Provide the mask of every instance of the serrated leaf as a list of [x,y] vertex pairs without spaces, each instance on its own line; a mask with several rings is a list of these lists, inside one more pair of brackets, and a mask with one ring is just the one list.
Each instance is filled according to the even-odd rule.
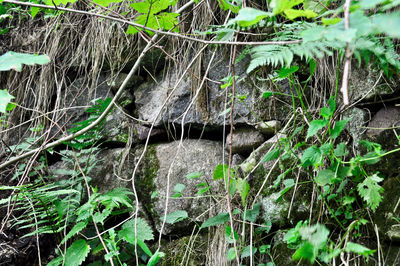
[[280,152],[279,148],[275,148],[275,149],[269,152],[265,155],[261,161],[261,163],[264,163],[268,161],[274,160],[278,158],[280,154]]
[[7,111],[7,107],[11,100],[15,98],[15,97],[10,94],[9,94],[7,90],[0,90],[0,113],[6,113]]
[[195,172],[191,173],[187,175],[186,174],[186,178],[190,179],[194,179],[199,178],[205,173],[202,172]]
[[[136,227],[137,235],[137,239],[140,240],[144,241],[149,240],[153,240],[154,238],[153,233],[151,228],[145,220],[141,218],[138,218],[137,221]],[[122,228],[118,233],[119,238],[124,240],[129,243],[134,244],[135,244],[135,220],[133,219],[123,224]]]
[[66,241],[70,239],[70,238],[78,233],[86,227],[88,223],[87,221],[82,221],[78,223],[72,228],[61,242],[60,245],[61,245]]
[[188,218],[188,213],[186,211],[182,210],[179,210],[168,214],[166,218],[166,223],[173,224],[181,221],[187,218]]
[[235,259],[236,257],[235,249],[236,248],[232,247],[227,251],[226,257],[227,261],[231,261]]
[[321,129],[328,125],[328,121],[326,120],[314,120],[310,122],[310,125],[307,132],[306,141],[311,137],[315,135]]
[[218,224],[223,224],[228,221],[229,221],[229,214],[225,212],[221,212],[215,216],[208,219],[202,224],[200,228],[206,228],[211,226],[220,225]]
[[321,153],[318,147],[317,147],[313,145],[307,149],[305,151],[302,157],[301,158],[302,165],[305,167],[307,167],[311,165],[315,166],[316,165],[320,162],[321,158]]
[[350,242],[348,242],[345,248],[345,251],[348,252],[353,252],[357,254],[361,255],[367,258],[369,257],[367,256],[373,255],[376,251],[377,250],[372,250],[362,245],[356,243]]
[[321,186],[324,186],[331,183],[331,178],[332,180],[335,176],[335,174],[332,170],[328,169],[324,169],[324,170],[319,171],[316,177],[315,178],[316,183]]
[[249,244],[248,246],[245,247],[242,251],[241,257],[242,259],[247,257],[254,256],[254,255],[257,251],[257,248],[253,246],[252,248]]
[[338,121],[337,121],[334,128],[333,129],[330,134],[330,138],[333,139],[337,138],[341,133],[350,119],[346,119]]
[[334,152],[335,156],[339,157],[346,156],[347,156],[349,152],[348,152],[346,143],[345,142],[341,142],[343,143],[338,144],[335,149]]
[[236,188],[240,195],[242,200],[242,205],[245,206],[246,204],[246,198],[250,190],[250,186],[246,180],[240,178],[236,180]]
[[219,164],[221,165],[217,165],[213,173],[213,178],[214,180],[218,180],[228,176],[228,166],[225,164]]
[[358,184],[357,187],[359,194],[372,210],[375,211],[376,209],[379,205],[382,200],[382,196],[381,194],[383,191],[383,189],[378,183],[384,180],[381,178],[376,174],[375,174],[371,176],[367,176],[363,182]]
[[247,210],[242,214],[242,218],[245,219],[250,222],[254,223],[256,220],[259,214],[261,205],[258,203],[254,205],[253,209]]
[[65,256],[65,265],[74,266],[78,266],[82,264],[85,260],[90,251],[90,247],[83,238],[78,240],[74,241],[71,246],[67,249]]

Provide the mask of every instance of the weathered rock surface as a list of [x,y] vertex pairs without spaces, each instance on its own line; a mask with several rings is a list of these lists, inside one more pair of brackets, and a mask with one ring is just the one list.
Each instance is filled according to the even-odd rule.
[[[232,152],[241,154],[245,153],[249,153],[251,152],[264,142],[264,136],[258,131],[254,129],[250,128],[240,128],[236,130],[235,130],[232,135]],[[227,145],[225,146],[226,150],[230,150],[231,138],[231,134],[228,134],[227,139],[226,137]]]
[[[142,84],[135,92],[135,102],[137,107],[139,118],[148,122],[155,122],[156,126],[169,123],[181,124],[183,118],[185,118],[183,125],[191,124],[201,126],[205,124],[211,126],[218,127],[229,124],[229,120],[220,113],[229,108],[227,92],[230,88],[221,89],[222,82],[219,82],[230,74],[229,70],[230,60],[228,57],[220,56],[213,62],[209,72],[207,84],[202,88],[197,99],[196,98],[189,110],[187,110],[195,94],[198,87],[197,82],[186,76],[181,83],[176,86],[176,82],[179,78],[178,73],[171,73],[165,77],[159,76],[157,84],[153,82],[147,82]],[[266,82],[260,82],[247,78],[246,70],[248,62],[248,58],[244,58],[236,67],[237,82],[235,87],[237,96],[245,96],[242,101],[237,101],[235,107],[233,115],[235,125],[241,124],[256,123],[260,120],[282,120],[287,119],[287,114],[291,109],[291,99],[282,99],[283,101],[275,101],[273,96],[267,99],[262,97],[263,91],[272,90],[268,86]],[[211,53],[207,53],[202,67],[205,71],[211,58]],[[276,88],[287,93],[288,87]],[[255,117],[252,112],[258,116]],[[187,112],[185,117],[182,116]],[[288,104],[284,102],[288,100]]]
[[281,125],[280,121],[274,120],[270,121],[262,122],[257,123],[256,128],[258,130],[263,134],[268,136],[272,136],[281,129]]
[[[216,166],[222,162],[223,154],[222,144],[220,142],[204,140],[184,140],[181,146],[178,141],[170,143],[150,145],[139,168],[137,176],[135,180],[138,187],[138,192],[142,199],[146,212],[150,217],[148,219],[153,221],[157,230],[160,230],[166,206],[167,192],[168,194],[168,214],[180,210],[184,210],[193,221],[203,221],[208,218],[207,213],[209,208],[213,202],[209,197],[197,197],[198,191],[208,184],[210,185],[210,191],[202,195],[217,194],[224,191],[224,185],[222,180],[217,181],[213,181],[213,172]],[[163,232],[165,234],[181,234],[184,232],[190,232],[183,229],[190,225],[190,220],[187,219],[175,224],[167,224]],[[182,184],[185,186],[181,197],[174,198],[174,189],[177,184]],[[194,172],[202,172],[201,178],[190,179],[185,176]],[[136,159],[141,154],[142,150],[138,149],[136,152]],[[157,195],[151,199],[151,191],[156,191]]]
[[363,101],[375,101],[379,102],[382,97],[389,96],[399,91],[399,86],[394,80],[390,79],[383,78],[383,74],[381,74],[379,70],[369,67],[371,68],[357,68],[352,71],[349,77],[349,99],[354,102],[358,100],[363,99]]

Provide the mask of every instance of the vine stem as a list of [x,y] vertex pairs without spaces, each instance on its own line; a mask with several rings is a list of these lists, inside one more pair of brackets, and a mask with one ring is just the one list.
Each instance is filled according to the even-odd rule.
[[[232,210],[230,195],[230,182],[232,174],[231,170],[232,164],[232,159],[233,131],[234,127],[233,114],[235,103],[235,90],[236,92],[235,85],[236,85],[235,78],[235,62],[237,51],[237,46],[234,44],[233,49],[231,62],[232,84],[232,94],[230,116],[230,138],[229,149],[228,170],[228,174],[226,188],[226,195],[227,199],[228,211],[230,219],[231,231],[231,236],[233,240],[235,255],[238,265],[240,265],[236,242],[235,238],[234,229]],[[234,39],[237,40],[237,34]]]
[[[170,31],[164,31],[151,28],[142,25],[131,21],[111,16],[80,10],[68,8],[58,7],[40,4],[36,4],[29,2],[24,2],[12,0],[4,0],[3,3],[9,3],[18,5],[35,7],[47,9],[57,10],[70,12],[102,18],[119,22],[121,23],[130,25],[134,27],[160,34],[179,38],[197,42],[205,44],[210,44],[233,45],[248,45],[252,46],[259,45],[278,45],[293,44],[297,44],[302,42],[302,40],[280,41],[256,42],[241,42],[219,41],[209,41],[188,36]],[[180,10],[185,7],[192,5],[195,2],[192,0],[180,8]]]

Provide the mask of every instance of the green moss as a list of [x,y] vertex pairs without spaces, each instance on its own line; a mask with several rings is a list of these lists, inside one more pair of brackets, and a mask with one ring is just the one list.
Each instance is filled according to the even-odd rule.
[[157,157],[156,149],[156,145],[149,145],[139,168],[138,175],[139,180],[138,185],[138,193],[141,199],[141,201],[146,212],[151,218],[152,216],[153,221],[159,218],[159,216],[155,210],[154,212],[154,203],[155,199],[152,199],[151,196],[154,191],[156,191],[155,179],[157,176],[159,168],[159,161]]
[[129,136],[128,133],[120,133],[122,134],[118,134],[116,137],[116,139],[118,142],[127,143],[128,141]]

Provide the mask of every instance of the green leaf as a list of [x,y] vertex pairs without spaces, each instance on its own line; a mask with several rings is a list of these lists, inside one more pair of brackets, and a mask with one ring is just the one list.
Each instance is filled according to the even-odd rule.
[[274,95],[274,92],[270,91],[265,91],[263,94],[263,98],[268,98]]
[[189,179],[193,179],[200,178],[204,173],[202,172],[194,172],[189,174],[185,177]]
[[176,193],[172,196],[175,198],[179,198],[178,197],[182,196],[183,191],[185,187],[185,185],[180,183],[176,184],[174,188],[174,193]]
[[270,16],[272,14],[271,13],[248,7],[240,9],[238,14],[235,18],[230,20],[227,24],[228,25],[238,24],[241,27],[248,27],[252,26],[256,24],[261,20]]
[[307,167],[311,165],[316,166],[321,160],[321,153],[318,147],[317,147],[313,145],[307,149],[305,151],[302,157],[301,156],[301,160],[303,167]]
[[376,26],[379,30],[380,32],[384,33],[390,37],[396,38],[400,38],[400,12],[394,12],[390,14],[380,14],[373,17],[372,21]]
[[350,119],[348,117],[348,119],[337,121],[334,128],[333,129],[330,134],[330,138],[333,139],[337,138],[341,133]]
[[248,246],[245,247],[242,251],[241,257],[242,259],[247,257],[254,256],[254,255],[257,251],[257,248],[253,246],[252,248],[249,244]]
[[165,253],[161,252],[157,250],[154,254],[155,255],[152,255],[147,264],[147,266],[155,266],[157,264],[159,260],[165,256]]
[[217,0],[219,4],[219,7],[223,10],[225,11],[228,10],[232,11],[234,13],[238,13],[240,9],[240,7],[238,6],[233,5],[229,0]]
[[335,174],[332,170],[328,169],[324,169],[324,170],[319,171],[315,179],[316,183],[321,186],[324,186],[331,183],[331,178],[332,180],[335,176]]
[[386,0],[361,0],[360,3],[360,7],[363,9],[370,9],[374,8],[378,5],[383,4],[386,2],[389,2]]
[[[138,218],[137,221],[136,225],[137,239],[140,240],[144,241],[149,240],[153,240],[154,238],[153,233],[151,228],[145,220],[141,218]],[[131,244],[135,244],[135,219],[133,219],[123,224],[122,228],[118,233],[119,238],[122,239]]]
[[314,120],[310,122],[310,125],[307,132],[306,141],[311,137],[315,135],[321,129],[328,125],[328,121],[326,120]]
[[336,24],[342,21],[342,18],[337,18],[337,17],[335,18],[322,18],[321,21],[323,24],[327,26]]
[[314,251],[314,246],[309,242],[304,242],[296,251],[293,255],[292,258],[293,260],[297,260],[304,259],[309,261],[312,263],[315,261],[317,253],[316,255]]
[[33,65],[37,64],[41,65],[46,64],[50,62],[50,58],[46,55],[40,55],[30,54],[18,53],[10,51],[8,51],[8,52],[0,56],[0,71],[6,71],[10,70],[21,71],[22,69],[22,65],[24,64],[29,65]]
[[[234,240],[235,238],[236,242],[239,238],[239,236],[233,229],[233,235],[232,237],[232,230],[230,226],[225,225],[225,234],[227,242],[232,244],[233,242],[234,244]],[[233,236],[235,237],[234,238],[233,240]]]
[[284,11],[284,13],[288,19],[293,20],[299,17],[304,17],[309,18],[307,19],[313,18],[318,16],[319,15],[311,10],[302,10],[292,9],[288,9]]
[[286,68],[284,67],[277,71],[276,72],[278,73],[278,77],[281,78],[286,78],[290,76],[292,74],[298,71],[299,69],[299,67],[297,66],[293,66],[289,68]]
[[187,218],[188,218],[188,213],[186,211],[182,210],[179,210],[168,214],[166,218],[166,223],[173,224],[181,221]]
[[270,4],[270,5],[273,9],[273,14],[276,15],[277,15],[289,9],[292,9],[293,7],[298,5],[304,2],[304,0],[272,0]]
[[228,221],[229,221],[229,214],[225,212],[222,212],[215,216],[210,218],[203,223],[200,228],[206,228],[211,226],[220,225],[218,224],[223,224]]
[[228,176],[228,166],[225,164],[219,164],[221,165],[217,165],[215,171],[214,169],[213,178],[214,180],[218,180]]
[[10,101],[15,98],[15,97],[10,94],[9,94],[7,90],[0,90],[0,113],[6,113],[7,111],[7,107]]
[[83,221],[79,222],[72,228],[61,242],[60,244],[62,245],[65,241],[69,240],[70,238],[78,233],[82,230],[85,229],[88,223],[87,221]]
[[256,220],[259,214],[261,205],[258,203],[254,205],[253,209],[247,210],[242,214],[242,218],[245,219],[250,222],[254,223]]
[[280,152],[279,148],[275,148],[275,149],[269,152],[265,155],[261,161],[261,163],[264,163],[268,161],[274,160],[278,158],[280,154]]
[[107,7],[109,7],[107,6],[113,3],[119,3],[123,1],[124,0],[93,0],[93,2],[102,6]]
[[348,242],[345,248],[345,251],[348,252],[353,252],[357,254],[361,255],[367,258],[371,255],[373,255],[376,251],[377,250],[372,250],[367,248],[362,245],[356,243],[350,242]]
[[242,200],[242,205],[245,206],[246,204],[246,199],[248,194],[250,190],[250,186],[248,182],[244,179],[238,178],[236,181],[236,188],[240,195]]
[[90,247],[83,238],[78,240],[74,241],[71,246],[67,249],[65,256],[65,265],[76,266],[78,266],[82,264],[85,260],[90,251]]
[[227,261],[231,261],[235,259],[236,257],[235,249],[236,248],[232,247],[227,251],[226,259],[227,257]]
[[55,5],[57,6],[61,4],[66,5],[69,3],[74,3],[78,0],[47,0],[45,1],[46,5],[54,6]]
[[344,142],[341,143],[337,145],[335,150],[334,151],[335,156],[339,157],[346,156],[347,156],[349,152],[348,152],[346,143]]
[[321,108],[321,110],[320,115],[326,119],[326,120],[332,117],[336,109],[336,101],[334,97],[331,97],[328,101],[328,107],[325,107]]
[[384,180],[381,178],[376,174],[375,174],[371,176],[367,176],[365,180],[361,183],[358,184],[357,187],[359,194],[367,203],[370,208],[374,211],[376,210],[382,200],[382,196],[381,194],[383,191],[383,189],[378,183]]

